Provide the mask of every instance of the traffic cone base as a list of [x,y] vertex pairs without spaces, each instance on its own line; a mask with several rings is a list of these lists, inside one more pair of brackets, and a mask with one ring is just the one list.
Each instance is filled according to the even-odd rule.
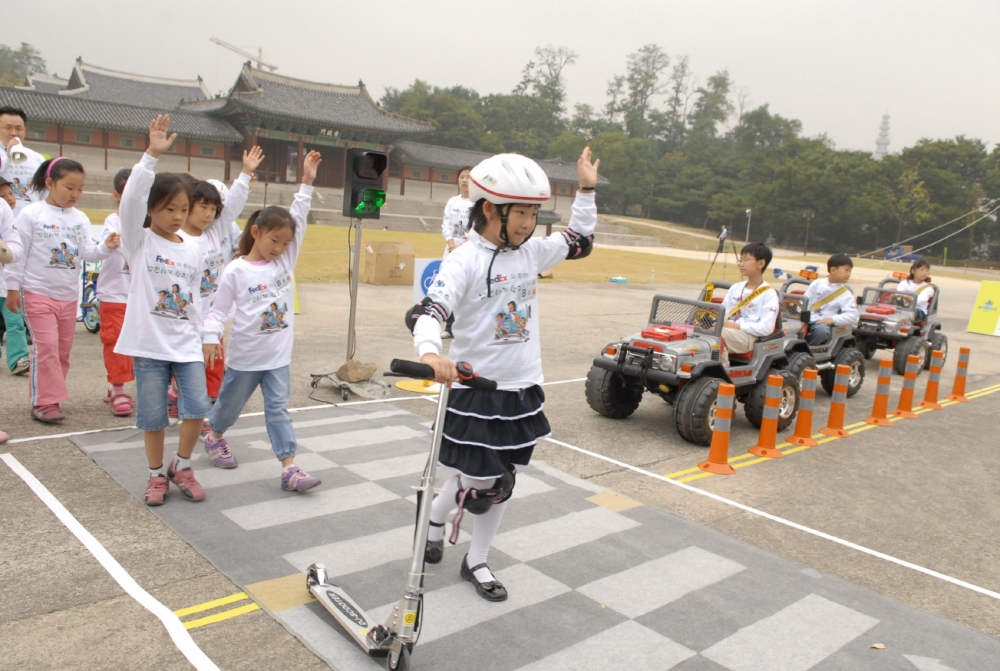
[[843,429],[835,428],[828,426],[820,429],[820,433],[829,436],[843,438],[849,437],[851,434],[847,431]]
[[895,416],[908,419],[914,419],[920,417],[916,413],[906,410],[898,409],[889,414]]
[[971,400],[964,396],[950,395],[946,397],[946,401],[947,400],[955,402],[967,403]]
[[735,469],[727,463],[714,463],[710,461],[705,461],[698,465],[698,468],[704,471],[718,475],[730,475],[735,474]]
[[863,420],[865,423],[873,425],[886,427],[888,426],[892,426],[892,422],[890,420],[876,417],[872,416]]
[[939,404],[926,401],[923,401],[918,404],[918,407],[933,410],[939,410],[943,409],[943,406]]
[[759,446],[753,446],[748,451],[749,453],[760,457],[770,458],[772,459],[783,458],[783,454],[779,449]]
[[818,441],[817,441],[811,437],[802,437],[793,435],[786,438],[786,442],[800,446],[814,447],[819,445]]

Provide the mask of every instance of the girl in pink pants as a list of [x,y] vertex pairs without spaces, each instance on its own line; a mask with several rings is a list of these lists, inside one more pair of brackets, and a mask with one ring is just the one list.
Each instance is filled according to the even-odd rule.
[[79,299],[80,283],[83,261],[99,261],[120,245],[120,236],[110,236],[100,244],[92,239],[89,218],[74,206],[83,197],[84,169],[80,163],[62,156],[43,162],[33,178],[30,186],[40,192],[48,191],[47,199],[24,207],[15,222],[23,248],[20,259],[4,268],[8,288],[7,309],[15,313],[23,309],[26,321],[33,335],[33,344],[30,351],[30,399],[33,418],[43,422],[57,422],[65,419],[59,404],[68,399],[66,381],[70,364],[70,356],[76,325],[76,307]]

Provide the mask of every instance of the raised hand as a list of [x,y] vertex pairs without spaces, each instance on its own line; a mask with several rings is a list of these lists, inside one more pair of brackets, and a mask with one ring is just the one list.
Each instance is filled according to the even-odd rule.
[[592,160],[592,153],[589,146],[584,148],[577,162],[578,180],[579,186],[584,187],[592,187],[596,186],[597,182],[600,159]]
[[318,167],[322,161],[321,154],[317,151],[313,150],[308,153],[305,158],[303,164],[303,174],[302,183],[308,185],[312,185],[317,175]]
[[156,159],[171,146],[177,137],[177,133],[167,136],[170,120],[169,115],[158,115],[155,119],[150,122],[149,131],[149,146],[145,152]]
[[243,163],[242,172],[252,176],[264,158],[264,154],[259,146],[254,146],[248,151],[244,149],[243,156]]
[[121,244],[121,235],[118,233],[112,233],[107,236],[105,240],[105,244],[107,248],[113,250],[119,248]]

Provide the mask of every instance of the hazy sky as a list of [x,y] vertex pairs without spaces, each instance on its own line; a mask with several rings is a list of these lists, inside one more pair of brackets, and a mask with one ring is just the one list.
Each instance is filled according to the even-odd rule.
[[891,114],[891,152],[925,137],[944,138],[962,134],[993,144],[1000,139],[1000,44],[996,31],[1000,18],[999,0],[833,0],[621,0],[604,2],[556,0],[343,2],[334,0],[224,2],[176,0],[163,4],[93,0],[83,4],[40,0],[16,17],[17,29],[3,31],[3,43],[27,41],[41,51],[51,71],[67,76],[77,55],[95,65],[144,74],[190,79],[200,73],[212,91],[229,90],[244,59],[208,41],[211,35],[244,47],[264,47],[265,58],[279,66],[278,74],[324,82],[352,84],[363,78],[373,98],[381,97],[386,86],[405,88],[417,77],[439,86],[460,84],[484,93],[510,92],[537,45],[568,46],[580,56],[566,71],[569,102],[603,107],[608,78],[625,71],[626,56],[648,42],[659,43],[671,56],[686,55],[699,79],[726,68],[737,86],[749,90],[751,106],[769,103],[771,111],[802,121],[806,135],[827,134],[839,148],[873,150],[883,112]]

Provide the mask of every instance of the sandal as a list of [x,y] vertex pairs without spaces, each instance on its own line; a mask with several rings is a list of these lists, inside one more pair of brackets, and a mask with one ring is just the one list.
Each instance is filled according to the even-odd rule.
[[[425,562],[431,564],[436,564],[440,563],[443,557],[444,541],[443,539],[438,541],[433,541],[427,540],[425,550]],[[439,528],[445,526],[444,523],[438,524],[430,522],[430,526]]]
[[132,414],[134,401],[128,394],[118,394],[107,401],[110,405],[113,416],[128,416]]
[[460,575],[464,579],[473,583],[476,588],[477,593],[486,600],[493,602],[499,602],[508,599],[508,594],[501,582],[495,579],[485,583],[481,583],[474,575],[475,571],[481,568],[489,568],[487,564],[483,563],[471,568],[467,566],[467,554],[463,560]]

